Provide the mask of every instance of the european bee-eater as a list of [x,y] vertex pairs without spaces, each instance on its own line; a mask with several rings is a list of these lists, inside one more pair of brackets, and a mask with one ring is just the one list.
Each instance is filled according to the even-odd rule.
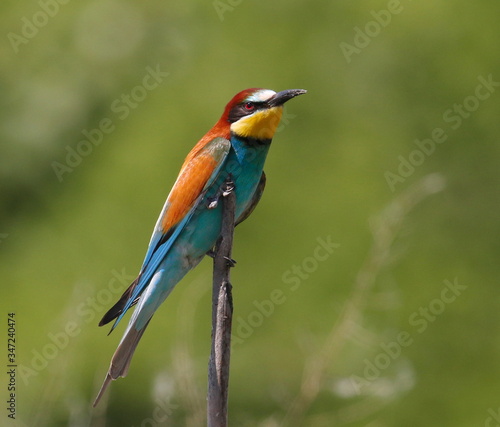
[[236,199],[236,224],[240,223],[248,217],[260,199],[265,185],[264,163],[273,137],[281,118],[285,102],[307,91],[300,89],[285,90],[277,93],[266,89],[253,88],[237,93],[227,105],[221,117],[209,132],[198,142],[185,159],[177,179],[166,201],[155,226],[144,261],[138,276],[117,302],[104,316],[98,326],[104,325],[115,319],[112,331],[131,306],[137,305],[124,334],[112,358],[108,372],[95,402],[95,407],[111,380],[126,376],[135,349],[154,313],[186,273],[196,266],[214,246],[221,232],[222,214],[221,205],[218,201],[221,187],[229,176],[234,184]]

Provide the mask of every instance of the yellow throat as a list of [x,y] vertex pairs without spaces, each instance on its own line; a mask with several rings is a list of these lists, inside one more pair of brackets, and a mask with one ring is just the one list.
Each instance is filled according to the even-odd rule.
[[231,124],[230,129],[232,132],[239,136],[247,138],[253,138],[261,140],[272,139],[281,119],[283,111],[283,106],[277,106],[272,108],[257,111],[253,114],[242,118]]

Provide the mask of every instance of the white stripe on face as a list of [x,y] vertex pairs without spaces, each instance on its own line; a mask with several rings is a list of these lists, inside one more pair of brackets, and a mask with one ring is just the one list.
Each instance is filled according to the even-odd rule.
[[249,97],[248,96],[247,101],[254,102],[264,102],[272,98],[276,93],[276,92],[271,90],[265,89],[262,90],[257,92],[256,92]]

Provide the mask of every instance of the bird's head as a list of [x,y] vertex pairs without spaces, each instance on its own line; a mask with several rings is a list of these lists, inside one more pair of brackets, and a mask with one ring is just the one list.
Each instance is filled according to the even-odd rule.
[[230,132],[238,137],[262,141],[266,141],[271,140],[279,124],[282,115],[284,103],[297,96],[306,93],[306,90],[300,89],[293,89],[277,92],[267,89],[254,88],[247,89],[237,94],[233,98],[227,105],[221,119],[226,125],[229,124]]

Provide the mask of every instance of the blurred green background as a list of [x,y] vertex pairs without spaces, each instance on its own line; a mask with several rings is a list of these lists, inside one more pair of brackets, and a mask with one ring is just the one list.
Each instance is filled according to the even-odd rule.
[[[210,345],[211,262],[206,260],[182,282],[156,314],[135,355],[128,377],[113,383],[105,400],[95,411],[90,408],[124,328],[124,323],[110,336],[96,323],[140,269],[154,223],[187,152],[218,118],[228,100],[238,91],[250,87],[308,89],[308,94],[289,103],[266,165],[268,184],[259,208],[236,232],[234,254],[239,263],[232,273],[235,303],[229,412],[231,426],[478,426],[499,424],[500,303],[497,294],[500,249],[499,192],[500,74],[498,0],[464,1],[251,1],[235,0],[163,2],[41,0],[0,5],[3,36],[0,48],[0,252],[3,316],[15,311],[17,334],[17,419],[11,423],[4,408],[1,425],[38,426],[204,426],[207,365]],[[1,343],[7,365],[7,320]],[[6,384],[1,391],[4,402],[8,399]]]

